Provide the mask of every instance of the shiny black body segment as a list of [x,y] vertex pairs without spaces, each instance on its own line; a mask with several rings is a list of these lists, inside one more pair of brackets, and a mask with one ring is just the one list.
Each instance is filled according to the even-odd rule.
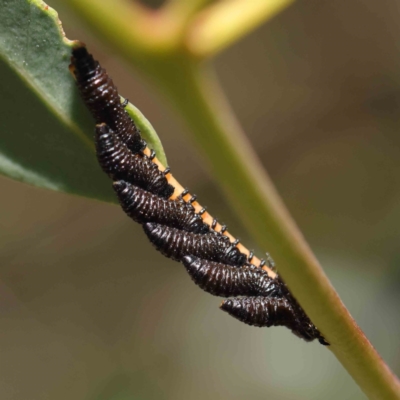
[[[246,256],[237,249],[238,239],[232,242],[223,234],[227,229],[226,225],[221,225],[219,232],[214,231],[219,223],[214,218],[208,227],[201,217],[205,212],[205,207],[196,213],[192,204],[197,200],[196,194],[186,201],[182,199],[190,192],[186,188],[175,201],[170,199],[174,192],[174,188],[166,178],[170,173],[170,168],[161,171],[153,161],[156,156],[155,151],[150,149],[150,156],[145,155],[146,142],[142,138],[139,130],[124,108],[129,103],[125,100],[122,104],[115,85],[107,73],[86,49],[83,44],[77,44],[72,51],[70,70],[74,74],[80,94],[96,122],[96,130],[95,143],[98,161],[104,171],[114,181],[113,185],[123,209],[133,220],[141,224],[150,241],[164,255],[183,263],[195,283],[204,290],[214,295],[234,298],[225,300],[220,308],[237,319],[249,325],[264,327],[275,326],[286,326],[296,335],[308,341],[318,339],[323,346],[328,344],[310,320],[278,274],[273,279],[263,270],[251,264],[253,252]],[[274,268],[273,260],[267,255],[267,261],[261,259],[260,268],[267,263],[269,267]]]
[[192,279],[200,288],[209,293],[218,296],[226,297],[235,296],[269,296],[273,297],[282,296],[282,282],[269,276],[267,272],[253,265],[245,265],[239,268],[194,257],[195,256],[186,256],[181,260]]
[[199,258],[223,263],[229,265],[240,267],[246,262],[246,255],[240,252],[237,247],[230,243],[228,237],[212,232],[207,234],[195,234],[153,223],[147,223],[142,226],[149,239],[158,250],[167,257],[180,261],[187,255],[192,255]]
[[284,326],[288,328],[297,336],[307,341],[311,341],[317,338],[323,346],[328,344],[304,312],[299,314],[297,309],[293,305],[286,297],[281,298],[273,297],[245,297],[241,298],[236,298],[225,300],[221,305],[221,309],[240,321],[249,325],[261,327],[280,326]]
[[133,153],[137,153],[145,148],[146,144],[142,139],[139,130],[129,116],[120,100],[117,89],[113,82],[106,72],[87,50],[82,44],[72,49],[71,70],[75,77],[78,88],[82,98],[95,120],[97,124],[104,123],[108,125],[119,137]]
[[195,213],[192,206],[180,200],[170,200],[162,198],[124,181],[118,181],[113,184],[114,189],[118,196],[121,205],[126,214],[139,223],[153,222],[178,229],[193,233],[203,234],[211,232],[209,226],[203,222],[202,217]]
[[169,198],[174,191],[174,187],[169,184],[162,171],[159,170],[158,166],[154,163],[146,156],[138,153],[133,154],[128,148],[110,128],[104,124],[96,125],[96,134],[95,141],[98,160],[104,172],[108,174],[113,180],[124,180],[147,191],[164,198]]

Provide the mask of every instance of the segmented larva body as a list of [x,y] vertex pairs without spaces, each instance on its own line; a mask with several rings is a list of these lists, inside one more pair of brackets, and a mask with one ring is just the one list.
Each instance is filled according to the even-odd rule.
[[308,318],[302,319],[297,313],[288,299],[276,297],[247,297],[245,298],[234,298],[223,301],[220,307],[221,309],[240,321],[249,325],[261,327],[284,326],[288,328],[297,336],[307,341],[311,341],[315,339],[319,340],[321,344],[327,345],[328,344]]
[[295,315],[293,309],[287,299],[283,298],[263,297],[246,297],[244,298],[234,298],[223,301],[220,307],[224,311],[228,312],[232,316],[249,325],[261,327],[279,326],[280,325],[287,326],[291,329],[297,327]]
[[86,48],[81,45],[73,49],[71,61],[71,70],[75,77],[82,98],[98,124],[103,123],[107,124],[121,139],[134,154],[146,148],[146,142],[142,140],[139,130],[129,116],[121,103],[116,86],[103,68],[99,65],[98,61],[94,60],[92,55],[87,52]]
[[206,234],[195,234],[153,223],[147,223],[142,226],[149,239],[158,250],[167,257],[171,258],[180,262],[184,256],[189,255],[212,261],[220,262],[226,264],[239,267],[243,265],[246,261],[246,256],[237,249],[234,244],[229,242],[229,239],[221,235],[216,234],[213,232]]
[[164,175],[152,161],[147,156],[143,156],[137,153],[134,155],[112,130],[105,124],[96,125],[96,144],[97,156],[99,163],[104,171],[114,180],[124,180],[154,194],[167,199],[173,193],[174,189],[168,182]]
[[[97,123],[106,123],[133,153],[143,152],[141,154],[147,154],[150,159],[156,163],[166,176],[170,172],[170,168],[164,168],[155,157],[155,152],[147,147],[145,141],[141,138],[139,129],[135,125],[123,107],[128,103],[121,104],[117,89],[112,80],[106,72],[87,50],[84,44],[80,43],[73,48],[70,69],[74,76],[82,98],[95,119]],[[235,240],[227,231],[226,225],[219,225],[216,219],[214,219],[196,202],[196,198],[195,194],[187,198],[188,190],[185,189],[178,197],[186,202],[194,205],[195,210],[202,218],[211,229],[225,234],[233,241]],[[265,261],[254,258],[251,251],[248,261],[256,264],[260,263],[260,267],[265,266]],[[248,250],[241,246],[238,240],[236,240],[236,245],[247,254]],[[182,189],[172,176],[169,179],[176,184],[178,192]],[[168,196],[164,195],[163,197],[175,197],[173,192]]]
[[[171,170],[161,165],[154,151],[148,148],[139,131],[123,107],[128,103],[121,104],[117,89],[103,68],[93,58],[82,44],[73,49],[70,68],[75,77],[80,94],[97,123],[95,140],[98,160],[102,168],[114,181],[114,189],[124,210],[133,220],[142,224],[145,232],[155,247],[164,255],[178,261],[182,261],[195,283],[205,291],[218,296],[247,296],[227,300],[222,303],[221,308],[237,319],[250,325],[259,326],[286,326],[298,336],[308,341],[317,339],[324,345],[328,344],[317,330],[279,276],[273,273],[271,278],[264,270],[248,263],[254,260],[262,269],[266,261],[258,259],[227,232],[225,225],[221,225],[198,204],[195,195],[191,195],[169,174]],[[274,268],[273,260],[267,256],[267,263],[270,268]],[[168,179],[175,185],[168,184]]]
[[192,279],[200,288],[209,293],[218,296],[226,297],[235,296],[282,296],[281,286],[281,282],[271,277],[263,270],[253,265],[245,265],[239,268],[198,258],[193,256],[186,256],[181,260]]
[[209,233],[210,229],[208,225],[204,223],[201,217],[195,213],[192,206],[182,201],[170,200],[161,198],[140,188],[136,187],[125,181],[118,181],[113,184],[114,189],[118,196],[121,205],[126,214],[139,223],[153,222],[189,232],[201,234]]

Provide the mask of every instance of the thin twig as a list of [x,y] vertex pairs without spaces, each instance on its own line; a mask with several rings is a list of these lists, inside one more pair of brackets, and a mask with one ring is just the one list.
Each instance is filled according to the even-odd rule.
[[[90,8],[81,7],[77,8],[102,37],[110,43],[134,66],[146,74],[177,108],[186,121],[194,138],[213,167],[213,173],[226,192],[230,201],[257,242],[271,251],[283,277],[302,306],[330,343],[330,349],[336,356],[370,399],[400,400],[400,383],[384,363],[345,308],[282,202],[269,178],[237,122],[215,78],[211,72],[198,64],[193,56],[182,49],[159,44],[152,50],[148,43],[136,46],[140,37],[130,40],[131,30],[127,25],[125,16],[109,16],[108,21],[103,14],[97,12],[99,3],[94,0],[67,0],[71,3],[90,3]],[[218,49],[237,38],[236,34],[208,48]]]

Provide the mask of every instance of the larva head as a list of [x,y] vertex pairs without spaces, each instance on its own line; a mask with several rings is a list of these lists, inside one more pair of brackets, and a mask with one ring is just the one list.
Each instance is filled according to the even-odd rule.
[[198,257],[190,256],[192,255],[187,255],[182,258],[182,262],[190,276],[194,279],[194,277],[197,273],[201,267],[201,261]]
[[192,265],[195,266],[200,264],[200,259],[196,257],[189,255],[182,257],[182,262],[186,268],[190,268]]
[[222,303],[220,305],[220,309],[226,312],[230,315],[236,318],[236,310],[241,308],[241,304],[239,302],[235,301],[237,299],[229,299],[222,301]]
[[135,189],[134,186],[122,180],[117,181],[113,182],[113,188],[116,193],[121,201],[122,202],[126,202],[126,200],[130,199]]
[[121,206],[124,211],[132,218],[137,222],[141,223],[147,221],[141,212],[135,212],[135,205],[137,208],[138,193],[140,190],[133,185],[123,180],[118,180],[113,183],[113,188],[117,195]]
[[162,231],[162,226],[161,226],[158,224],[149,222],[144,224],[143,223],[143,228],[146,234],[154,234],[161,233]]
[[231,296],[231,292],[233,288],[230,279],[232,276],[231,271],[237,270],[238,268],[199,258],[191,255],[187,255],[182,258],[182,262],[194,282],[201,288],[207,292],[215,295],[224,297]]

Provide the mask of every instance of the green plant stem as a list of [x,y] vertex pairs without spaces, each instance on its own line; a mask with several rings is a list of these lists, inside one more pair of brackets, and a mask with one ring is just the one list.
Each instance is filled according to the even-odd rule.
[[[208,158],[213,174],[223,187],[238,214],[259,244],[271,251],[283,277],[302,306],[331,344],[330,348],[368,397],[372,399],[400,399],[400,384],[348,313],[280,199],[274,187],[235,119],[212,72],[194,61],[189,55],[179,48],[160,51],[161,47],[157,45],[153,52],[146,46],[136,47],[129,37],[130,31],[122,22],[118,31],[109,27],[120,23],[117,17],[110,15],[108,21],[99,17],[93,0],[68,0],[72,4],[79,5],[79,10],[88,22],[134,66],[147,75],[175,106],[186,121],[195,140]],[[92,5],[88,8],[82,7],[86,2]]]
[[219,52],[262,24],[273,17],[294,2],[294,0],[224,0],[211,5],[198,14],[188,32],[186,44],[188,49],[192,55],[201,58],[209,57]]
[[313,321],[320,329],[331,344],[330,349],[370,399],[400,399],[400,386],[399,382],[382,360],[345,308],[279,197],[272,183],[234,118],[219,88],[218,84],[210,72],[193,68],[185,77],[185,84],[173,93],[167,93],[172,97],[190,127],[195,139],[211,163],[216,180],[222,184],[230,201],[259,245],[265,247],[273,254],[280,272],[294,294]]

